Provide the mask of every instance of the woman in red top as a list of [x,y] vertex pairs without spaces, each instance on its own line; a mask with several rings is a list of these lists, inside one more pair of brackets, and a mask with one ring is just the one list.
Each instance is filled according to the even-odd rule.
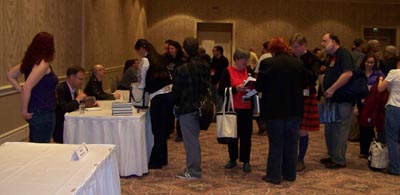
[[251,167],[249,163],[250,158],[251,146],[251,139],[253,126],[252,123],[252,118],[253,114],[251,101],[244,101],[243,98],[250,89],[243,84],[246,79],[248,78],[247,65],[249,57],[249,52],[242,49],[236,49],[233,56],[235,63],[224,70],[221,76],[218,88],[218,91],[220,95],[224,96],[225,88],[228,87],[232,87],[233,99],[235,112],[237,113],[237,128],[238,138],[240,141],[240,155],[238,155],[238,140],[233,143],[228,144],[229,157],[230,159],[228,163],[225,166],[226,169],[231,169],[236,166],[236,161],[240,156],[239,161],[243,163],[243,172],[251,172]]

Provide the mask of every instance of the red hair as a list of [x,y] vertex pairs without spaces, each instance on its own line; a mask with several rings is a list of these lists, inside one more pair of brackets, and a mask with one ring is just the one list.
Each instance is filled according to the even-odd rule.
[[288,48],[289,48],[287,43],[286,42],[284,38],[280,37],[274,37],[269,41],[269,45],[268,49],[275,55],[278,55],[282,53],[288,53]]
[[53,35],[47,32],[39,32],[33,39],[31,43],[28,47],[22,60],[22,64],[20,70],[23,73],[30,69],[35,65],[39,64],[41,60],[43,60],[47,62],[51,62],[53,60],[55,51],[54,44],[54,40]]

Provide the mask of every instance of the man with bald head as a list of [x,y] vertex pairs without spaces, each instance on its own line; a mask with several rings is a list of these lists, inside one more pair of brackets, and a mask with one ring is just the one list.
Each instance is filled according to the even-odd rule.
[[86,86],[84,91],[88,96],[92,96],[96,97],[96,100],[113,100],[121,98],[119,93],[112,94],[104,92],[102,85],[102,80],[104,76],[105,72],[105,70],[104,66],[100,64],[97,64],[92,67],[91,72],[91,76]]

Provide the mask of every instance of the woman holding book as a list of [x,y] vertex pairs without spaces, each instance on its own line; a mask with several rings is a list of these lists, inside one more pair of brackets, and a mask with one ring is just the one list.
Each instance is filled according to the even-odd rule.
[[[248,80],[247,64],[249,57],[249,52],[239,48],[234,53],[233,57],[235,62],[232,66],[228,66],[222,73],[219,84],[218,91],[220,95],[224,96],[225,88],[232,87],[233,99],[235,112],[237,113],[237,132],[238,138],[236,141],[228,144],[228,150],[230,159],[225,166],[226,169],[232,169],[237,165],[236,161],[239,155],[239,161],[243,163],[243,171],[247,173],[251,172],[251,167],[249,163],[250,158],[251,146],[251,140],[253,125],[252,121],[253,113],[251,100],[247,101],[242,98],[249,92],[249,87],[245,86],[244,81]],[[240,154],[238,147],[238,140],[239,138],[240,142]]]

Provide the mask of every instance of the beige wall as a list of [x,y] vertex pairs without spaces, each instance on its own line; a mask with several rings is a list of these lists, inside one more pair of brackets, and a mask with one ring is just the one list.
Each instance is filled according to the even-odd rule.
[[[178,0],[161,1],[155,0],[149,0],[148,17],[148,30],[147,37],[161,52],[163,42],[167,39],[174,39],[182,42],[185,36],[195,36],[195,30],[196,22],[200,21],[211,22],[234,22],[234,36],[233,45],[237,47],[248,48],[252,46],[256,47],[259,53],[261,49],[261,44],[268,39],[274,36],[282,36],[287,38],[292,34],[299,31],[305,33],[308,38],[308,44],[311,49],[320,45],[321,34],[328,31],[337,33],[341,40],[343,46],[350,48],[352,44],[353,39],[362,35],[362,26],[381,26],[400,27],[400,3],[378,5],[374,3],[347,3],[347,1],[331,0],[329,4],[325,1],[311,0],[297,0],[275,1],[268,0],[260,1],[224,0],[215,1],[213,0],[205,0],[201,1],[193,0],[182,1]],[[374,2],[383,2],[377,0]]]
[[[29,1],[23,0],[5,0],[0,3],[0,99],[0,140],[13,129],[21,129],[26,124],[20,114],[20,95],[13,90],[8,83],[5,75],[8,69],[21,61],[27,47],[36,33],[40,31],[48,31],[54,35],[56,51],[55,59],[52,64],[61,81],[65,76],[65,71],[70,64],[81,65],[88,69],[95,63],[101,63],[106,66],[108,73],[104,81],[104,89],[110,89],[115,80],[122,74],[122,66],[126,59],[134,57],[133,46],[135,40],[145,35],[147,28],[147,18],[145,8],[146,0],[120,0],[116,1],[104,0],[58,0],[54,1],[40,0]],[[21,83],[25,80],[20,78]]]
[[84,1],[84,28],[85,35],[84,40],[85,44],[84,55],[84,67],[89,70],[92,66],[98,63],[103,64],[108,70],[103,82],[104,89],[110,89],[120,78],[122,74],[122,67],[127,59],[135,57],[133,46],[137,39],[143,37],[147,29],[147,19],[145,7],[145,0],[122,0],[118,1],[102,0],[90,0],[88,1]]

